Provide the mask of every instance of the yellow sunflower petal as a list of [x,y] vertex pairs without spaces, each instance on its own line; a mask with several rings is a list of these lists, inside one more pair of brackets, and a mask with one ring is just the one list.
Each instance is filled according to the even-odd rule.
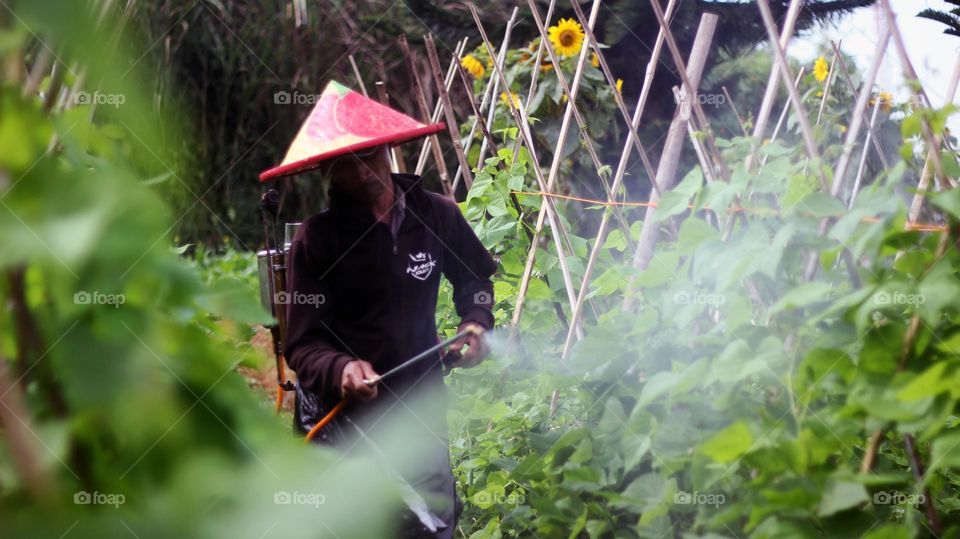
[[814,65],[813,72],[815,79],[819,82],[823,82],[827,77],[829,73],[829,67],[827,62],[824,57],[821,56],[815,61]]
[[481,78],[485,72],[485,68],[482,62],[472,55],[467,55],[461,59],[461,64],[463,68],[475,78]]
[[551,26],[548,30],[548,37],[557,54],[564,57],[570,57],[580,52],[585,35],[581,25],[573,19],[560,19],[556,26]]

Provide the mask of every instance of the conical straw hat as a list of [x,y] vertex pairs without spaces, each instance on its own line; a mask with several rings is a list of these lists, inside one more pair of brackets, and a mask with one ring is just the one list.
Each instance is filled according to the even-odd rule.
[[319,162],[334,157],[371,148],[379,145],[400,143],[442,131],[446,126],[442,122],[430,125],[424,124],[404,114],[355,92],[335,81],[330,81],[326,86],[313,110],[304,122],[288,150],[281,164],[261,173],[260,180],[265,181],[315,168]]

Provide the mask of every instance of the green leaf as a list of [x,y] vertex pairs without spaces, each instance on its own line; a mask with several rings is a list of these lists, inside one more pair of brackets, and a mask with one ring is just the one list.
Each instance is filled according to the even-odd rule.
[[653,375],[644,385],[637,402],[637,407],[643,407],[651,403],[655,399],[670,390],[680,379],[680,374],[671,372],[660,372]]
[[805,212],[809,212],[818,218],[830,217],[843,215],[846,211],[845,207],[837,198],[822,192],[816,191],[803,198],[799,203],[799,207]]
[[827,300],[830,293],[833,287],[830,283],[819,281],[810,282],[802,284],[790,290],[785,294],[781,298],[778,302],[771,307],[771,315],[787,309],[797,309],[805,307],[813,303]]
[[932,203],[951,214],[956,219],[960,219],[960,190],[954,189],[950,189],[931,195],[927,193]]
[[719,432],[698,447],[698,452],[719,463],[730,463],[749,451],[753,443],[753,437],[747,424],[742,421],[738,421]]
[[949,366],[948,361],[941,361],[936,363],[917,376],[897,393],[897,398],[908,401],[935,396],[946,389],[949,389],[955,382],[952,377],[946,377],[945,373]]
[[679,259],[679,253],[672,251],[662,251],[654,254],[647,268],[636,277],[635,284],[641,287],[653,287],[661,285],[665,283],[676,276],[677,266]]
[[671,190],[663,194],[661,199],[658,204],[654,220],[660,222],[672,216],[687,210],[689,205],[690,200],[700,188],[703,182],[703,175],[699,166],[692,169],[682,181],[682,182]]
[[911,530],[907,527],[903,525],[891,524],[887,524],[870,530],[862,539],[908,539],[914,536]]
[[797,174],[791,176],[789,181],[787,190],[782,201],[782,205],[785,210],[794,207],[807,196],[818,188],[818,183],[814,177],[810,174],[804,175]]
[[936,477],[929,472],[936,470],[960,467],[960,433],[956,432],[950,432],[944,434],[933,440],[931,451],[931,460],[928,472],[928,477]]
[[626,243],[622,232],[618,229],[617,229],[610,232],[607,237],[604,244],[604,249],[611,249],[622,252],[626,247]]
[[818,507],[817,514],[822,517],[826,517],[862,504],[866,502],[870,499],[865,488],[861,483],[845,480],[838,480],[832,479],[828,481]]
[[704,242],[718,238],[719,234],[717,230],[711,226],[704,220],[697,217],[691,217],[683,222],[680,228],[677,244],[679,254],[689,254],[693,252]]
[[921,119],[919,113],[914,113],[904,118],[901,124],[901,133],[904,138],[910,138],[919,135],[921,131]]

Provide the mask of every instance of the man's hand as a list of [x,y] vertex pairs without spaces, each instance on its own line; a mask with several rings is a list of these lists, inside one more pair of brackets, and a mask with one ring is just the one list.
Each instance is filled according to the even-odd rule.
[[476,330],[452,344],[449,348],[450,352],[459,353],[465,345],[469,348],[463,353],[461,359],[452,364],[452,367],[461,368],[470,368],[475,366],[481,362],[489,353],[489,348],[484,339],[482,334],[484,330],[480,325],[470,322],[463,322],[458,329],[459,333],[471,327]]
[[377,388],[376,384],[367,385],[363,380],[376,380],[380,377],[375,371],[370,363],[361,359],[356,359],[347,363],[342,372],[341,381],[341,395],[345,398],[349,398],[361,401],[369,401],[377,396]]

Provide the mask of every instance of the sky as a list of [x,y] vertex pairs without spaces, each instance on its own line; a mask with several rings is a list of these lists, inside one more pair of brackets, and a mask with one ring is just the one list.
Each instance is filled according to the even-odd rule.
[[[960,55],[960,37],[943,34],[944,24],[915,16],[927,7],[941,11],[949,11],[954,7],[943,0],[890,0],[891,5],[897,14],[897,22],[904,39],[908,54],[923,86],[934,106],[939,107],[945,103],[947,87]],[[790,55],[806,63],[812,63],[823,44],[829,45],[829,40],[842,40],[840,47],[842,51],[855,57],[860,71],[865,71],[872,62],[884,15],[878,5],[871,8],[864,8],[856,11],[835,23],[827,23],[823,27],[809,31],[803,36],[792,41],[789,50]],[[897,101],[903,101],[911,95],[904,83],[902,65],[892,38],[878,76],[876,88],[893,93]],[[960,132],[960,115],[954,115],[949,124],[953,132]]]

